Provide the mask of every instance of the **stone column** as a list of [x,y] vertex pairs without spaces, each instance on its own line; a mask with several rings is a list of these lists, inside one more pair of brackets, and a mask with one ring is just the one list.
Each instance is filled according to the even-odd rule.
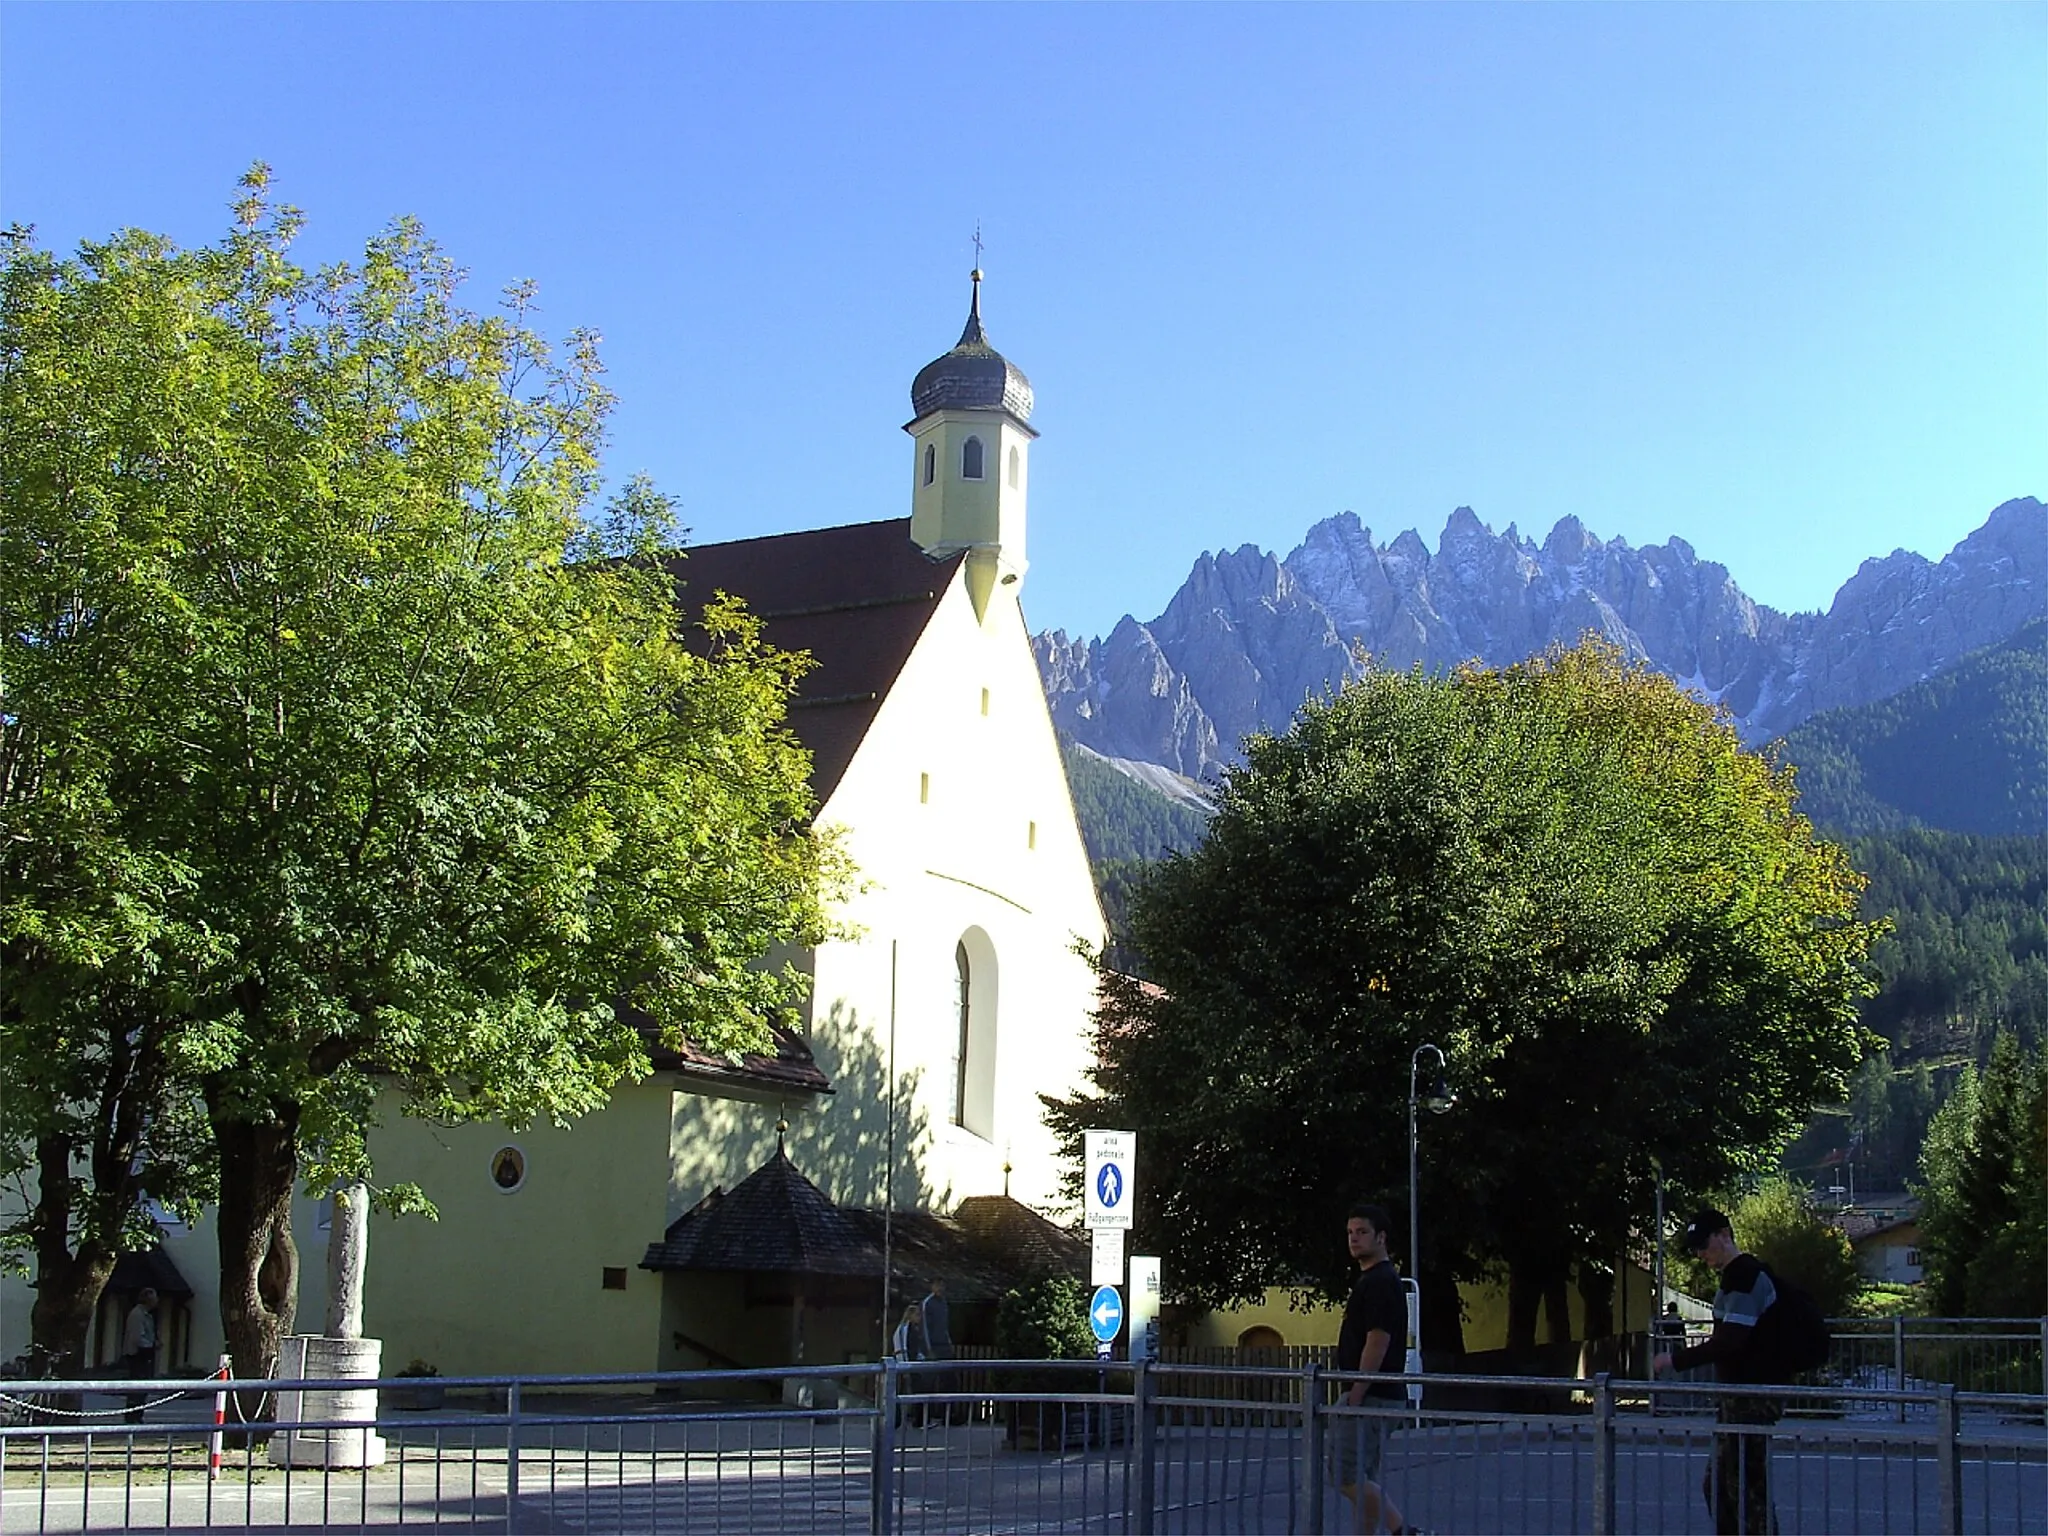
[[[284,1380],[348,1379],[374,1381],[381,1373],[381,1341],[361,1337],[369,1193],[364,1183],[354,1183],[335,1190],[327,1260],[328,1296],[324,1336],[297,1335],[284,1340],[278,1375]],[[280,1431],[270,1441],[269,1458],[273,1465],[341,1467],[377,1466],[386,1460],[386,1443],[373,1426],[380,1406],[375,1388],[280,1391],[277,1411],[280,1422],[304,1424],[303,1428]],[[326,1423],[352,1424],[347,1428],[321,1428]]]
[[354,1340],[362,1337],[362,1315],[368,1221],[369,1193],[365,1184],[358,1182],[337,1188],[332,1195],[333,1212],[327,1255],[328,1296],[324,1332],[328,1338]]

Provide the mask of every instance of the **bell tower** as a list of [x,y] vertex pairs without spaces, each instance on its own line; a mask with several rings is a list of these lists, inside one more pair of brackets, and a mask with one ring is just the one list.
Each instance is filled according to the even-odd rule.
[[956,347],[919,370],[911,389],[914,417],[904,428],[913,438],[912,540],[928,553],[941,556],[965,550],[967,583],[978,618],[985,619],[992,596],[1001,592],[1014,601],[1026,571],[1025,518],[1030,446],[1038,434],[1028,425],[1034,398],[1027,377],[986,341],[978,302],[983,274],[978,268],[971,273],[972,291],[966,324]]

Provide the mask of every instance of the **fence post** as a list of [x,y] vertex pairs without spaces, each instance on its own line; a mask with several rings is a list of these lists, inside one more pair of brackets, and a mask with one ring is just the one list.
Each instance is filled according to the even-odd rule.
[[1592,1536],[1612,1536],[1616,1529],[1616,1453],[1613,1391],[1611,1374],[1603,1372],[1594,1377],[1593,1429],[1592,1518]]
[[[1895,1315],[1891,1320],[1893,1344],[1893,1391],[1903,1393],[1906,1389],[1906,1359],[1905,1320],[1903,1315]],[[1906,1418],[1906,1405],[1902,1398],[1897,1407],[1897,1419],[1903,1423]]]
[[1312,1360],[1304,1368],[1302,1382],[1303,1440],[1303,1456],[1301,1498],[1302,1516],[1297,1531],[1320,1534],[1324,1527],[1323,1438],[1325,1426],[1319,1410],[1322,1391],[1319,1364]]
[[1946,1536],[1959,1536],[1962,1531],[1960,1429],[1954,1383],[1942,1383],[1937,1388],[1935,1449],[1937,1458],[1937,1486],[1938,1508],[1936,1530]]
[[515,1378],[510,1383],[507,1390],[506,1425],[506,1536],[516,1532],[520,1489],[520,1454],[521,1382]]
[[2044,1398],[2048,1398],[2048,1316],[2043,1316],[2040,1322],[2041,1346],[2041,1390]]
[[1150,1361],[1140,1360],[1133,1365],[1133,1430],[1135,1474],[1137,1480],[1134,1529],[1139,1536],[1150,1536],[1154,1529],[1156,1490],[1156,1440],[1153,1399],[1154,1389]]
[[870,1529],[874,1536],[888,1536],[894,1527],[894,1476],[895,1430],[898,1411],[898,1360],[892,1355],[883,1358],[877,1394],[877,1413],[872,1440],[871,1459],[871,1510]]

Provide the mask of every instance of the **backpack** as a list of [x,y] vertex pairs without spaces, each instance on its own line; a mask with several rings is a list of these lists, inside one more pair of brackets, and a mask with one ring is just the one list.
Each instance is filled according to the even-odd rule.
[[1757,1345],[1769,1379],[1787,1384],[1802,1374],[1826,1366],[1831,1354],[1832,1336],[1819,1302],[1806,1290],[1780,1277],[1767,1266],[1761,1266],[1774,1283],[1775,1299],[1757,1320]]

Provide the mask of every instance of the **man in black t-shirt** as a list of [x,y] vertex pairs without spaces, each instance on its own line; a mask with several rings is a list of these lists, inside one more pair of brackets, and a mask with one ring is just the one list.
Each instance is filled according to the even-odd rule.
[[[1654,1356],[1652,1373],[1712,1364],[1721,1385],[1768,1383],[1773,1372],[1758,1343],[1758,1324],[1778,1295],[1770,1270],[1736,1244],[1727,1215],[1709,1208],[1694,1215],[1683,1236],[1687,1247],[1718,1273],[1713,1332],[1701,1345],[1680,1347]],[[1767,1536],[1777,1529],[1768,1486],[1770,1439],[1768,1433],[1722,1427],[1716,1430],[1712,1462],[1702,1487],[1719,1533],[1730,1536]],[[1767,1396],[1722,1396],[1716,1411],[1721,1425],[1768,1426],[1778,1418],[1779,1404]]]
[[[1346,1306],[1336,1354],[1336,1369],[1379,1378],[1351,1383],[1343,1401],[1351,1407],[1365,1406],[1369,1397],[1376,1409],[1405,1404],[1407,1394],[1397,1377],[1405,1370],[1408,1321],[1406,1296],[1398,1271],[1387,1257],[1387,1214],[1382,1207],[1367,1204],[1353,1207],[1346,1221],[1347,1247],[1360,1271]],[[1376,1416],[1335,1418],[1329,1427],[1328,1452],[1333,1479],[1354,1508],[1356,1531],[1365,1536],[1380,1525],[1393,1534],[1411,1529],[1379,1483],[1384,1436],[1394,1420]]]

